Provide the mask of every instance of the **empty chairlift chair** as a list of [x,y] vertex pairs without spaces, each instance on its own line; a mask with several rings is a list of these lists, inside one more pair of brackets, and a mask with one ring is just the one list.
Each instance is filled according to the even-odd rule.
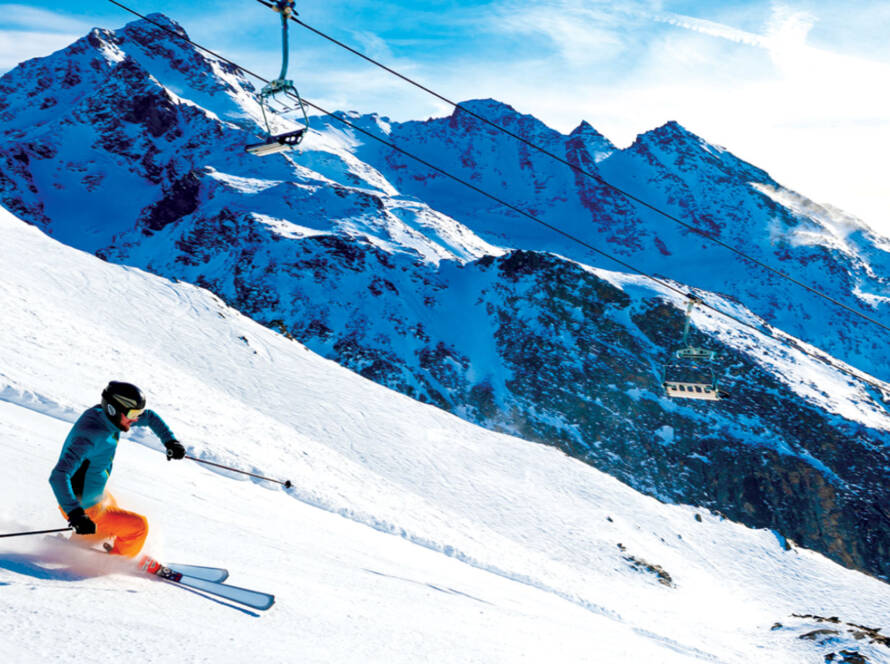
[[727,393],[720,390],[712,364],[716,355],[715,351],[687,344],[692,309],[701,301],[694,296],[689,295],[682,343],[682,347],[673,353],[673,361],[664,367],[663,387],[667,397],[715,401],[729,397]]
[[[291,14],[295,14],[294,6],[295,0],[276,0],[274,9],[281,15],[282,29],[282,67],[279,77],[264,87],[258,95],[267,133],[263,142],[246,145],[245,150],[251,154],[258,156],[266,156],[293,149],[301,142],[309,128],[308,116],[301,98],[292,81],[286,78],[288,63],[288,21]],[[287,111],[291,112],[299,110],[302,114],[303,126],[295,130],[278,134],[273,133],[268,117],[273,111],[270,101],[285,97],[296,103]]]

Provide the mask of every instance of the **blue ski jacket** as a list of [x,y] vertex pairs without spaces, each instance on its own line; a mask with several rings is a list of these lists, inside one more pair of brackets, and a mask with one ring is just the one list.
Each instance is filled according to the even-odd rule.
[[[101,406],[97,405],[84,412],[75,423],[65,440],[59,459],[50,476],[49,481],[60,506],[66,514],[79,507],[86,509],[100,502],[111,471],[121,431],[105,414]],[[147,410],[130,426],[148,426],[163,443],[175,440],[175,436],[160,416],[151,410]]]

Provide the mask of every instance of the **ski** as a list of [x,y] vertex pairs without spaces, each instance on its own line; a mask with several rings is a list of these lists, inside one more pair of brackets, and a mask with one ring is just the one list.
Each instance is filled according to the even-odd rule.
[[217,583],[198,578],[183,575],[176,583],[246,605],[259,610],[267,610],[275,603],[274,595],[262,592],[221,583]]
[[222,583],[228,578],[229,574],[228,570],[222,568],[202,566],[174,563],[168,563],[166,566],[174,571],[190,577],[197,578],[216,583]]
[[139,569],[170,582],[188,587],[260,610],[267,610],[273,605],[275,600],[274,595],[258,591],[238,587],[194,577],[182,573],[160,563],[149,556],[143,556],[139,562]]

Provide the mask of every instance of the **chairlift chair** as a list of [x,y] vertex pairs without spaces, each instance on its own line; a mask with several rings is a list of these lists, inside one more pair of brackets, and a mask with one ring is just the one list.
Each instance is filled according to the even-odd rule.
[[692,310],[700,300],[690,294],[681,347],[672,354],[676,361],[665,366],[662,384],[668,397],[715,401],[727,398],[728,394],[720,389],[711,363],[716,358],[716,352],[706,348],[689,345],[687,341]]
[[[282,67],[278,78],[272,81],[261,90],[258,96],[267,134],[263,142],[246,145],[245,149],[248,153],[258,156],[265,156],[293,149],[301,142],[309,128],[309,122],[306,110],[298,91],[291,80],[286,79],[288,64],[288,20],[291,14],[295,14],[295,0],[276,0],[274,9],[281,15],[282,27]],[[270,102],[280,96],[286,96],[296,100],[295,111],[297,107],[302,114],[304,126],[296,130],[278,134],[274,133],[270,124],[268,114],[273,112]]]
[[[716,401],[729,395],[720,390],[713,368],[708,364],[689,360],[666,365],[662,383],[668,397]],[[673,355],[679,359],[678,351]]]

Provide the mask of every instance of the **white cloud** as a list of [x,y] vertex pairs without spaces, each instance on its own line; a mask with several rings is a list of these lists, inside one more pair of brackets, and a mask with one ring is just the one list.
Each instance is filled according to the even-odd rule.
[[22,62],[35,57],[42,57],[63,48],[83,35],[52,32],[45,32],[10,30],[0,30],[0,73],[7,71]]
[[763,34],[752,33],[714,22],[676,14],[652,14],[651,19],[718,38],[763,49],[768,52],[775,68],[774,74],[786,85],[793,85],[795,94],[822,90],[836,98],[847,96],[851,93],[858,97],[882,86],[879,82],[886,81],[890,73],[890,65],[812,47],[807,42],[808,35],[819,19],[813,14],[793,9],[781,4],[774,4]]
[[84,33],[92,27],[82,20],[64,15],[59,13],[20,4],[0,4],[0,14],[4,26],[28,29],[38,33],[50,33],[54,32],[71,33]]
[[41,57],[65,47],[88,32],[92,26],[82,20],[59,13],[21,4],[0,4],[0,26],[0,74],[14,67],[19,63],[34,57]]
[[351,34],[356,42],[358,42],[358,49],[369,57],[381,61],[387,62],[394,60],[393,55],[386,41],[376,34],[368,31],[353,31]]

